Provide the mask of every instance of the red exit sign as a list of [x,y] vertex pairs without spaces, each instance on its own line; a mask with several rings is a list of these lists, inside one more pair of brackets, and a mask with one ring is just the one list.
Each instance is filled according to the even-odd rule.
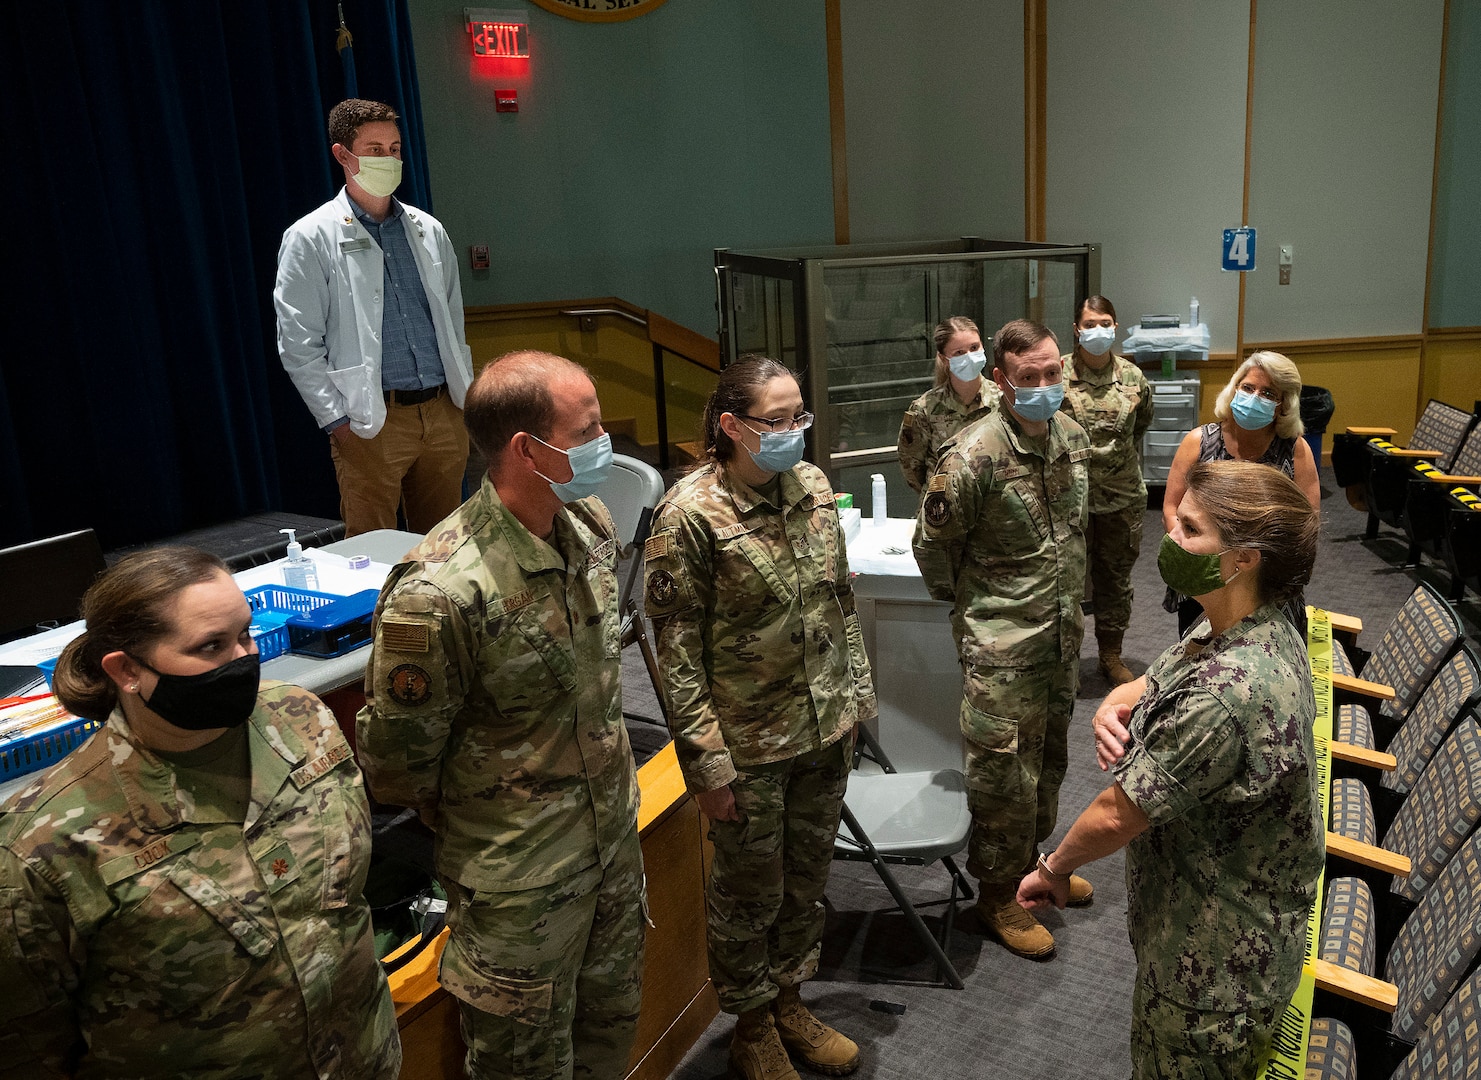
[[472,38],[473,54],[480,57],[529,58],[527,24],[514,22],[473,22],[468,25]]

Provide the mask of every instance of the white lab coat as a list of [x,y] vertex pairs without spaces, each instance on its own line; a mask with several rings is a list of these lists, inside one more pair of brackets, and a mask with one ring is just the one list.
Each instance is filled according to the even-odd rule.
[[[373,439],[383,427],[386,414],[381,378],[384,255],[355,215],[344,187],[336,197],[291,225],[282,236],[274,294],[279,354],[284,365],[320,427],[346,416],[354,433]],[[465,337],[457,258],[443,225],[426,212],[403,203],[406,233],[427,297],[450,396],[460,409],[472,379],[471,353]]]

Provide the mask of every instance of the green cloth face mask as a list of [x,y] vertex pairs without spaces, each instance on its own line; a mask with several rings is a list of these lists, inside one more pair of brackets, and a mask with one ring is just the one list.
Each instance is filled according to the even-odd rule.
[[1222,577],[1220,557],[1225,551],[1209,554],[1200,554],[1187,551],[1172,538],[1170,534],[1164,534],[1158,553],[1158,570],[1164,582],[1176,592],[1186,596],[1194,597],[1211,593],[1230,583],[1241,571],[1237,570],[1227,581]]

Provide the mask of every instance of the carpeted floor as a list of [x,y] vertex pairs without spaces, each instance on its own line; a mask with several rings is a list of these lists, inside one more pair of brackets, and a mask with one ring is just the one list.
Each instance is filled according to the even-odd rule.
[[[1006,1080],[1122,1079],[1130,1073],[1127,1030],[1134,964],[1125,929],[1124,861],[1119,853],[1084,870],[1097,889],[1092,906],[1045,916],[1059,946],[1056,958],[1043,964],[1017,958],[980,934],[971,906],[961,905],[950,953],[967,984],[965,991],[901,983],[931,981],[935,974],[900,916],[886,912],[892,901],[868,865],[835,862],[828,890],[829,914],[820,972],[803,993],[819,1015],[856,1039],[863,1049],[859,1078],[990,1077]],[[1417,570],[1399,568],[1406,548],[1398,534],[1385,529],[1375,541],[1363,540],[1364,516],[1351,509],[1325,476],[1322,547],[1307,601],[1364,618],[1366,646],[1374,646],[1393,613],[1421,579],[1447,591],[1449,578],[1429,564]],[[1154,554],[1162,534],[1160,512],[1148,510],[1141,558],[1135,570],[1136,598],[1124,654],[1138,673],[1176,640],[1176,617],[1163,611]],[[1106,783],[1094,760],[1089,721],[1108,686],[1095,670],[1094,641],[1088,632],[1081,667],[1082,684],[1070,737],[1070,769],[1061,796],[1060,834]],[[725,1076],[732,1019],[720,1015],[672,1075],[679,1080],[708,1080]],[[655,718],[660,714],[636,648],[625,653],[624,686],[627,712]],[[938,869],[900,868],[899,877],[917,903],[945,896],[948,877]],[[1470,593],[1458,607],[1472,640],[1481,640],[1481,603]],[[662,745],[662,732],[640,720],[630,725],[635,739]],[[938,929],[942,907],[923,911],[929,925]]]

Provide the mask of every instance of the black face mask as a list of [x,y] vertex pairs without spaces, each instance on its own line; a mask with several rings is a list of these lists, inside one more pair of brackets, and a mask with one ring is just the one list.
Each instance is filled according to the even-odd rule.
[[212,670],[193,675],[163,674],[141,660],[134,660],[159,677],[150,699],[143,699],[145,705],[173,726],[188,730],[199,730],[236,727],[246,722],[255,708],[260,680],[260,655],[254,652]]

